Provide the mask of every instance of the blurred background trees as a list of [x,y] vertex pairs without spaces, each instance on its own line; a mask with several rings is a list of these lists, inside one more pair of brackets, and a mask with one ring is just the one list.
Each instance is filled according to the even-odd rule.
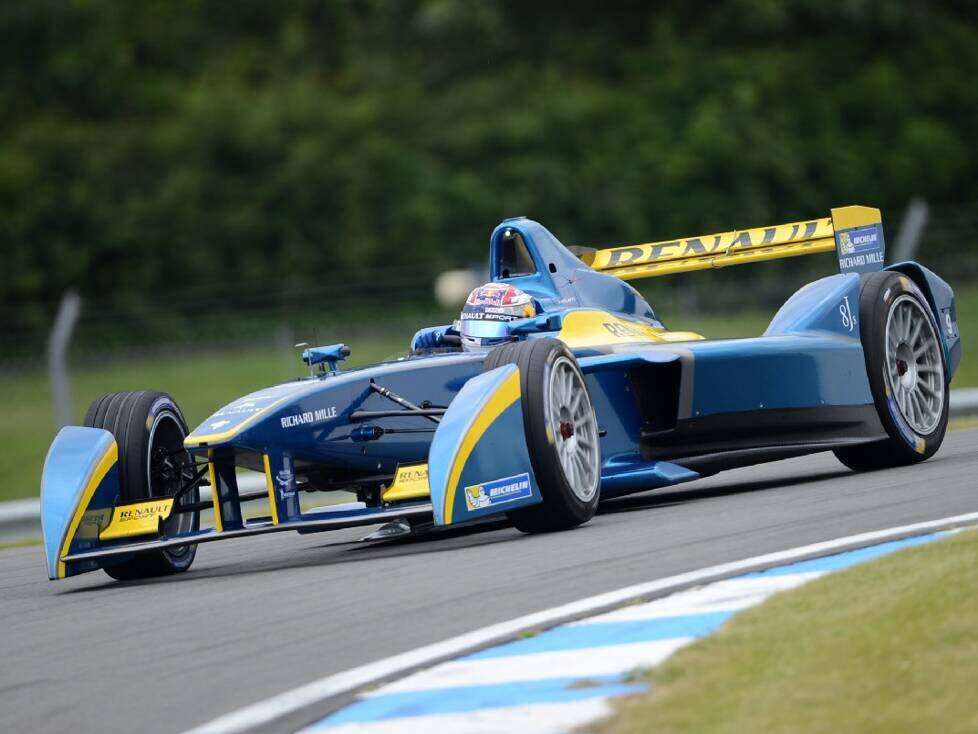
[[[934,207],[931,256],[975,249],[978,152],[978,15],[975,2],[721,0],[707,4],[613,0],[600,3],[502,0],[251,0],[201,1],[33,0],[0,6],[0,324],[9,352],[36,350],[63,290],[75,287],[104,322],[99,333],[170,334],[219,311],[312,305],[327,318],[373,283],[405,308],[430,298],[430,278],[439,270],[484,260],[489,231],[502,217],[525,213],[543,222],[567,244],[606,244],[647,240],[824,215],[834,204],[865,203],[883,207],[890,237],[909,198],[919,194]],[[723,275],[726,283],[756,276],[739,269]]]

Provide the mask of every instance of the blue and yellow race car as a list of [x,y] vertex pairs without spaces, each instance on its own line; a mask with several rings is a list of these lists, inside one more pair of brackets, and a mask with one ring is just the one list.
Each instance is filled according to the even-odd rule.
[[[312,374],[247,395],[220,409],[191,432],[172,397],[152,390],[106,394],[92,404],[82,426],[62,428],[49,449],[42,478],[42,518],[49,577],[57,579],[101,568],[114,578],[128,579],[186,571],[200,543],[287,530],[303,533],[397,521],[402,527],[447,526],[503,515],[525,533],[563,530],[589,521],[601,499],[690,481],[722,470],[827,450],[856,471],[921,462],[936,453],[947,430],[949,383],[961,357],[952,289],[939,277],[914,261],[884,267],[884,238],[879,210],[854,205],[832,210],[830,218],[601,250],[565,247],[544,226],[525,218],[506,219],[491,233],[489,283],[473,292],[455,324],[421,330],[404,358],[356,369],[339,368],[350,351],[343,345],[307,348],[302,355]],[[716,340],[666,329],[629,280],[833,250],[842,271],[809,284],[790,297],[758,338]],[[302,509],[300,495],[335,490],[355,491],[357,503]],[[239,469],[263,476],[259,491],[239,487]],[[241,507],[249,501],[267,506],[264,516],[246,518]],[[213,527],[201,527],[201,512],[213,509]]]

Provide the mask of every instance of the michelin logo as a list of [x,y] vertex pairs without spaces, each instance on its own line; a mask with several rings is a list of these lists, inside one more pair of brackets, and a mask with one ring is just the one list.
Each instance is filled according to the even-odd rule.
[[480,509],[531,497],[532,493],[528,472],[519,475],[498,479],[478,485],[467,486],[464,492],[467,509],[472,510]]
[[837,232],[837,246],[840,268],[841,272],[867,272],[879,269],[884,263],[884,248],[881,228],[877,225]]

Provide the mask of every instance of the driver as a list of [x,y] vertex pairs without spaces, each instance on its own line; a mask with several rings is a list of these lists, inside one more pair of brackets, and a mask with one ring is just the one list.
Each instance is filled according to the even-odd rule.
[[486,351],[502,343],[515,340],[506,327],[509,322],[534,316],[537,311],[532,299],[528,294],[513,286],[502,283],[488,283],[473,290],[468,297],[459,319],[452,326],[430,327],[416,333],[412,342],[412,350],[427,349],[447,345],[446,337],[459,336],[464,351]]

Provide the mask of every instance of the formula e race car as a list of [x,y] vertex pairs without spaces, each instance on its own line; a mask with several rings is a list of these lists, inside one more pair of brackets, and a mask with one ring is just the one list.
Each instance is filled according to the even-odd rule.
[[[109,394],[93,402],[82,426],[61,429],[48,452],[42,479],[42,522],[49,575],[53,580],[101,568],[114,578],[127,579],[185,571],[200,543],[285,530],[304,532],[393,523],[415,528],[449,526],[504,514],[522,532],[565,530],[590,520],[600,499],[687,482],[722,470],[820,451],[831,451],[854,471],[912,464],[935,454],[947,427],[949,384],[961,357],[953,291],[940,277],[913,261],[885,267],[882,222],[877,209],[851,205],[814,220],[699,237],[598,250],[565,247],[544,226],[525,218],[506,219],[490,235],[490,284],[471,296],[459,324],[420,332],[408,356],[368,367],[340,370],[350,350],[342,345],[306,348],[302,356],[312,375],[246,395],[217,411],[191,433],[175,400],[163,392],[143,391]],[[841,272],[805,285],[785,303],[761,337],[711,341],[693,333],[667,330],[627,280],[835,250]],[[356,492],[358,502],[309,509],[299,506],[304,493],[340,489]],[[263,476],[259,491],[238,486],[241,469]],[[263,517],[245,518],[241,505],[252,500],[268,508]],[[201,527],[201,512],[213,509],[213,527]]]

